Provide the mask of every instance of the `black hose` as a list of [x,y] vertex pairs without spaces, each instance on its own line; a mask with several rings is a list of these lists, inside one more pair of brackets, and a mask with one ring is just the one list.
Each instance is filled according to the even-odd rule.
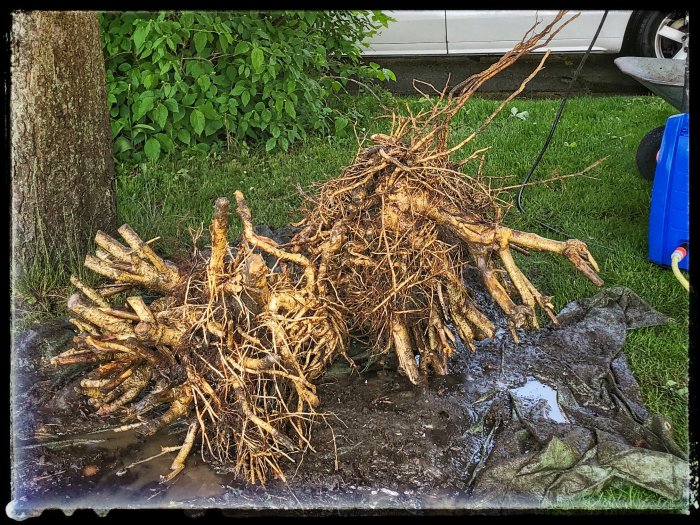
[[[550,143],[563,112],[565,106],[574,85],[601,31],[609,10],[605,10],[596,32],[578,66],[563,98],[548,135],[538,155],[529,172],[522,181],[517,197],[517,207],[521,215],[525,213],[522,204],[522,195],[525,188],[544,155]],[[571,237],[553,227],[535,219],[537,223],[549,230],[565,237]]]

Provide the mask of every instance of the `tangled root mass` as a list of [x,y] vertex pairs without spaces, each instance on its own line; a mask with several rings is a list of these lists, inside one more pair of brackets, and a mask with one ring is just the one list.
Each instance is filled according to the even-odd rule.
[[[211,253],[195,252],[191,260],[179,267],[163,259],[126,224],[118,230],[126,245],[100,231],[96,236],[97,252],[86,257],[85,266],[113,281],[97,290],[73,278],[78,291],[67,302],[78,334],[71,349],[52,359],[55,365],[90,364],[92,368],[81,381],[81,387],[99,416],[116,415],[122,424],[117,430],[135,429],[146,437],[183,418],[189,427],[166,481],[179,473],[198,436],[204,458],[242,474],[252,483],[263,483],[271,475],[285,479],[280,461],[311,447],[310,428],[319,403],[314,382],[339,355],[353,363],[346,353],[350,335],[369,341],[371,354],[395,353],[399,371],[415,384],[424,381],[430,371],[445,375],[449,357],[461,344],[474,350],[474,341],[493,336],[494,326],[465,284],[463,272],[477,270],[490,294],[506,315],[515,340],[519,329],[538,328],[538,308],[556,323],[550,298],[541,294],[518,267],[511,252],[549,251],[563,255],[594,284],[602,285],[596,262],[582,241],[559,242],[502,225],[503,208],[493,193],[479,181],[486,149],[473,151],[457,163],[450,157],[467,146],[542,67],[547,53],[531,76],[474,133],[450,147],[450,121],[482,84],[526,53],[543,47],[563,26],[561,13],[543,31],[520,43],[491,67],[438,96],[429,109],[403,116],[393,113],[391,133],[373,135],[369,146],[360,148],[352,165],[304,199],[299,232],[284,246],[254,232],[250,209],[240,192],[235,192],[236,211],[243,226],[242,240],[235,249],[228,241],[229,200],[218,198],[211,227]],[[148,305],[142,295],[130,295],[120,307],[108,300],[137,288],[160,296]],[[274,266],[267,265],[262,255],[274,257]]]

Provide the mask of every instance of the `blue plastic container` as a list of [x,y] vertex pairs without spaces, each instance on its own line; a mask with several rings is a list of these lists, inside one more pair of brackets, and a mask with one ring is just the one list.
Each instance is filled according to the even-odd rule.
[[[653,184],[649,225],[649,259],[654,263],[671,266],[671,253],[680,245],[689,242],[689,118],[687,113],[671,116],[667,121],[663,135]],[[687,270],[689,265],[689,254],[679,264],[680,268]]]

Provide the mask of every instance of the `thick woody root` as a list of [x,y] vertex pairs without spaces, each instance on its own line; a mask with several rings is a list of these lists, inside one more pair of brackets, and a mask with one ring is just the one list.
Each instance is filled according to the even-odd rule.
[[[158,293],[171,293],[180,281],[178,269],[171,262],[163,260],[125,224],[119,230],[129,248],[102,232],[98,232],[95,239],[98,246],[95,257],[88,255],[85,262],[86,266],[114,280],[116,285],[109,285],[98,291],[72,276],[71,281],[80,291],[69,298],[68,308],[75,316],[71,321],[79,333],[73,340],[73,347],[52,359],[53,365],[92,364],[96,366],[80,381],[80,387],[99,416],[115,416],[144,435],[151,435],[178,419],[189,415],[192,395],[188,386],[186,372],[174,353],[187,329],[180,316],[175,316],[166,308],[171,302],[163,298],[147,306],[141,296],[129,296],[121,307],[112,307],[107,299],[118,293],[129,291],[136,285]],[[151,415],[159,410],[161,415]]]
[[[147,437],[180,420],[186,420],[188,430],[165,481],[184,469],[186,458],[198,441],[204,458],[239,473],[253,483],[264,483],[269,475],[284,479],[280,459],[292,460],[311,446],[310,429],[319,403],[314,382],[339,355],[351,362],[346,353],[350,334],[371,341],[371,353],[394,352],[399,370],[414,384],[426,381],[429,371],[446,375],[450,356],[463,346],[475,351],[475,341],[493,336],[495,326],[466,284],[467,273],[478,272],[486,289],[506,315],[515,341],[520,329],[538,328],[540,311],[556,323],[551,298],[541,294],[519,268],[513,253],[550,252],[564,256],[595,285],[602,285],[595,260],[581,240],[561,242],[510,229],[502,223],[505,210],[496,192],[482,183],[481,172],[486,148],[467,151],[469,144],[543,66],[547,53],[531,76],[473,133],[453,146],[449,139],[451,120],[482,84],[526,53],[544,46],[564,25],[559,14],[551,25],[518,45],[487,70],[442,93],[430,108],[416,114],[392,115],[391,133],[371,136],[373,145],[361,148],[354,161],[338,178],[329,180],[303,202],[301,229],[285,246],[254,232],[251,212],[240,191],[235,193],[236,211],[243,227],[242,239],[235,249],[227,241],[230,201],[218,198],[210,228],[211,253],[197,252],[179,268],[160,257],[126,225],[118,229],[126,245],[99,231],[95,256],[86,257],[86,266],[114,282],[96,290],[73,278],[77,291],[68,302],[78,334],[71,349],[53,359],[54,365],[93,364],[80,386],[99,416],[118,418],[121,430],[134,429]],[[136,292],[141,288],[160,297],[149,304]],[[129,291],[125,303],[116,305],[116,297]],[[270,268],[263,257],[275,260]]]
[[[211,329],[218,321],[204,317],[201,324],[209,326],[209,351],[195,356],[217,397],[215,407],[200,391],[195,398],[196,413],[202,428],[203,446],[217,463],[230,466],[253,482],[264,482],[268,472],[284,480],[284,475],[278,463],[280,456],[293,460],[291,455],[310,446],[309,429],[319,401],[313,381],[322,374],[335,357],[346,354],[347,332],[342,315],[319,292],[316,271],[304,256],[284,252],[273,240],[254,234],[249,209],[241,194],[236,192],[237,212],[243,224],[243,241],[228,268],[210,269],[228,278],[219,281],[219,302],[210,305],[211,312],[222,312],[227,321]],[[270,271],[256,250],[277,257],[281,271]],[[211,262],[216,250],[213,244]]]

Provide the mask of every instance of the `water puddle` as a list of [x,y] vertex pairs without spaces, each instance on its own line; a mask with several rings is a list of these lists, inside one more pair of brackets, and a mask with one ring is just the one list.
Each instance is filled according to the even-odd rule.
[[557,401],[557,391],[547,385],[532,377],[527,377],[527,381],[523,386],[509,390],[512,396],[518,400],[526,410],[532,409],[538,406],[543,406],[546,417],[558,423],[570,423],[564,414],[563,414]]

